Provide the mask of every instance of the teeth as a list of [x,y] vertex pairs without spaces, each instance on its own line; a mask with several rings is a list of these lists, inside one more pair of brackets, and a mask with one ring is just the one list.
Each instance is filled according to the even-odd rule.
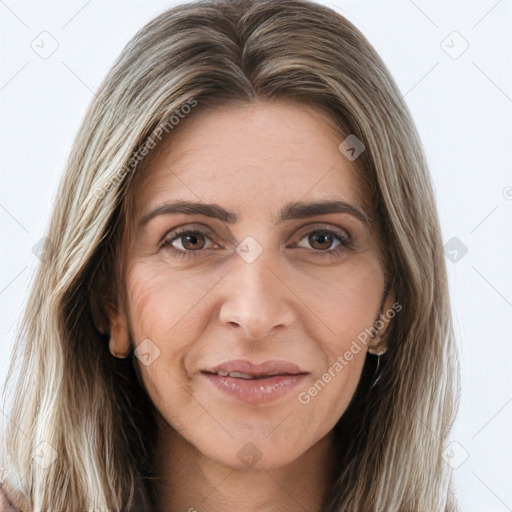
[[228,376],[235,378],[252,379],[265,378],[270,376],[272,375],[253,376],[251,375],[238,372],[234,372],[218,371],[218,375],[225,377]]
[[247,374],[236,372],[231,372],[230,371],[229,376],[235,378],[252,379],[255,377]]

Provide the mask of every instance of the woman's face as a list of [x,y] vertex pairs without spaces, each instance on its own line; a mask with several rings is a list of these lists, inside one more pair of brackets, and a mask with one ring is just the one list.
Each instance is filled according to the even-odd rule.
[[338,148],[342,141],[333,127],[313,111],[299,104],[279,102],[246,104],[193,113],[171,137],[145,173],[137,176],[134,200],[134,235],[127,243],[125,279],[127,302],[118,312],[116,322],[125,326],[136,349],[135,356],[145,388],[164,421],[204,455],[232,468],[273,468],[292,462],[327,435],[345,411],[356,389],[368,347],[357,338],[375,323],[385,286],[375,233],[365,221],[364,198],[355,178],[353,165]]

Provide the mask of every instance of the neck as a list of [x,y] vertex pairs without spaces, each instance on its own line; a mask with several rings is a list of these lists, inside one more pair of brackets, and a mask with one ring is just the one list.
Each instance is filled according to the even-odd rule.
[[286,466],[264,470],[241,470],[227,467],[204,455],[160,419],[159,437],[156,463],[160,479],[157,485],[157,498],[156,509],[160,512],[224,512],[228,510],[244,510],[244,512],[294,512],[301,510],[320,512],[325,509],[326,503],[335,480],[332,433],[326,436],[294,461]]

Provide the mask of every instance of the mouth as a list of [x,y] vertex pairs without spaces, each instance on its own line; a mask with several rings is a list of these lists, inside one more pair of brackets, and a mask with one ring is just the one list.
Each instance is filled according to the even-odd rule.
[[219,390],[233,398],[252,404],[260,404],[276,400],[285,395],[302,381],[309,373],[297,365],[287,361],[269,361],[259,364],[243,360],[237,360],[228,362],[201,371],[202,375]]

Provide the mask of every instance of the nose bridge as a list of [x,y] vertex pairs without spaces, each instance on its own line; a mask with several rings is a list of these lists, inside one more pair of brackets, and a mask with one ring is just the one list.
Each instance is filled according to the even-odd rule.
[[[277,326],[288,326],[293,320],[293,312],[289,301],[290,293],[277,271],[271,267],[276,267],[274,258],[270,257],[270,251],[264,250],[253,260],[244,258],[244,253],[240,252],[234,259],[234,266],[229,274],[222,305],[220,309],[220,319],[223,324],[237,325],[243,329],[246,335],[251,338],[261,338],[267,335]],[[273,258],[274,264],[270,265]]]

